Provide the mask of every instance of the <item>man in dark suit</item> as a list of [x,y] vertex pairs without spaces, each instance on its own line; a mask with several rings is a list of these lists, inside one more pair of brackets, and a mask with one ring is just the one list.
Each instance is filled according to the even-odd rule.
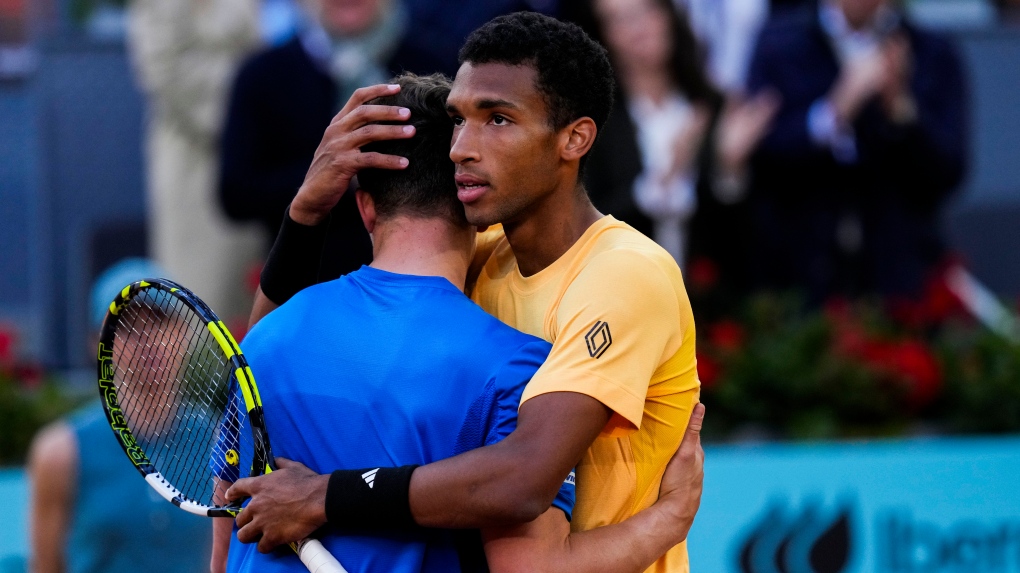
[[749,92],[773,88],[783,99],[772,128],[752,160],[758,276],[764,286],[805,288],[815,303],[833,294],[878,293],[891,296],[917,296],[927,274],[944,254],[936,222],[941,205],[964,176],[967,150],[966,90],[959,60],[948,41],[914,27],[885,0],[821,0],[818,6],[783,15],[768,24],[762,33],[749,71]]
[[[413,53],[403,40],[409,24],[407,14],[399,3],[392,0],[372,0],[354,3],[335,0],[322,0],[299,34],[285,44],[258,53],[243,65],[234,83],[222,144],[220,182],[221,203],[230,218],[260,221],[273,237],[279,228],[287,206],[300,186],[322,135],[341,105],[358,86],[384,82],[412,61],[416,67],[431,67],[427,53]],[[325,278],[334,278],[371,262],[371,243],[352,198],[348,197],[333,212],[328,237],[329,260],[324,260],[321,271]]]

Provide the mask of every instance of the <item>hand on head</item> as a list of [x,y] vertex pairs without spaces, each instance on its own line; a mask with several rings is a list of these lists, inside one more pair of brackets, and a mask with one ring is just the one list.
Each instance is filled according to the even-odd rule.
[[306,225],[316,225],[324,220],[346,191],[351,180],[359,171],[366,168],[403,169],[408,165],[407,158],[361,151],[361,147],[372,142],[413,137],[415,130],[411,125],[376,125],[377,122],[400,122],[410,119],[410,112],[405,108],[380,105],[363,105],[376,98],[395,94],[400,91],[399,85],[375,85],[356,90],[342,110],[334,117],[316,151],[303,183],[291,204],[290,216],[294,221]]

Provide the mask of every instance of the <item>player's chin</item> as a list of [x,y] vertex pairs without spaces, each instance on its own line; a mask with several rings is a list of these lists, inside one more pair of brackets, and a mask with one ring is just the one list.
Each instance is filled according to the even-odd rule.
[[483,205],[481,201],[477,201],[470,204],[465,204],[464,207],[465,216],[469,225],[479,227],[486,227],[497,224],[502,222],[498,210]]

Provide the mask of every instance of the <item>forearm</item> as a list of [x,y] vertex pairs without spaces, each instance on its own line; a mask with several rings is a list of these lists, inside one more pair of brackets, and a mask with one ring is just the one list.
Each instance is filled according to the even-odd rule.
[[691,522],[684,522],[661,505],[657,504],[620,523],[581,532],[570,533],[570,526],[559,509],[551,509],[531,523],[509,528],[493,528],[483,531],[486,554],[490,570],[494,573],[534,573],[570,571],[574,573],[639,573],[645,570],[670,549],[685,539]]
[[[232,530],[232,520],[224,518],[213,519],[212,534],[212,541],[210,569],[210,573],[225,573]],[[215,502],[219,504],[225,502],[225,493],[231,484],[229,482],[219,481],[216,486],[214,497]]]
[[525,523],[534,519],[549,507],[563,478],[569,469],[557,480],[545,484],[516,454],[503,455],[498,445],[477,449],[455,457],[420,467],[412,475],[409,497],[412,515],[417,524],[427,527],[459,529]]
[[610,412],[602,403],[586,395],[569,392],[553,392],[527,400],[520,408],[517,428],[501,442],[418,468],[412,476],[409,495],[410,506],[415,522],[423,526],[445,528],[474,528],[530,522],[547,510],[566,477],[609,420]]
[[575,573],[620,573],[631,572],[638,573],[645,570],[670,549],[685,540],[691,523],[684,523],[657,504],[620,523],[587,531],[570,533],[561,551],[550,556],[548,571],[571,571]]
[[249,319],[248,328],[250,329],[265,316],[280,306],[270,300],[262,291],[260,286],[256,291],[253,307]]

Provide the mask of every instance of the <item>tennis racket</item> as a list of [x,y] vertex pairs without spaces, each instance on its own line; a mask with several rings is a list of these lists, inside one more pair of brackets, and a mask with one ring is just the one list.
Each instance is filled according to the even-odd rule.
[[[184,287],[164,279],[147,279],[127,285],[111,303],[102,328],[98,353],[98,384],[109,423],[129,459],[149,484],[167,500],[189,513],[212,517],[237,517],[242,503],[218,504],[215,494],[217,480],[235,481],[238,477],[263,475],[276,469],[265,424],[261,400],[251,371],[233,336],[205,303]],[[291,546],[312,573],[347,573],[317,539],[307,539]]]

